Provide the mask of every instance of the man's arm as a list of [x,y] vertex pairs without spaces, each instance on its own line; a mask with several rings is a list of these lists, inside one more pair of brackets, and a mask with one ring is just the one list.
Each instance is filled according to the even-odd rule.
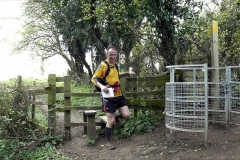
[[105,92],[108,93],[108,88],[100,83],[98,80],[98,78],[104,77],[102,76],[106,73],[104,73],[104,67],[102,62],[98,67],[98,68],[94,74],[91,80],[91,81],[94,85],[98,87]]
[[120,78],[128,76],[134,76],[135,74],[135,72],[131,71],[129,72],[120,72],[119,75]]

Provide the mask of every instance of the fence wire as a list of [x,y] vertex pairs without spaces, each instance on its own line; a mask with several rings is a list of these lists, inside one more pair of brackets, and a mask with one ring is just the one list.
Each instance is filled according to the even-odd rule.
[[[185,76],[184,81],[188,82],[174,82],[166,84],[166,125],[168,128],[182,131],[197,132],[204,132],[204,118],[207,117],[208,123],[226,123],[226,125],[232,124],[236,125],[240,125],[240,66],[225,66],[227,67],[213,68],[207,68],[208,75],[207,90],[208,95],[205,95],[205,82],[203,82],[204,77],[197,69],[184,70],[183,75]],[[203,111],[205,111],[205,96],[207,96],[207,113]]]
[[204,83],[200,82],[192,83],[186,83],[182,82],[184,83],[167,83],[166,86],[166,126],[169,128],[176,130],[194,132],[204,132],[205,126],[205,112]]

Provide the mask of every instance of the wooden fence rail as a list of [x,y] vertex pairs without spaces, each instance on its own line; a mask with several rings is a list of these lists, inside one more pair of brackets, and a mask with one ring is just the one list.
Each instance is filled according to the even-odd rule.
[[[76,126],[83,126],[86,134],[89,126],[88,125],[104,127],[105,123],[96,121],[89,123],[87,121],[85,111],[96,110],[102,110],[101,106],[71,106],[71,97],[99,97],[102,95],[98,92],[86,93],[75,93],[71,91],[71,80],[69,76],[62,77],[58,77],[54,74],[50,74],[48,78],[48,83],[40,88],[30,89],[29,92],[30,94],[34,95],[31,101],[32,107],[32,124],[36,127],[49,132],[53,135],[55,135],[56,129],[56,112],[64,112],[64,122],[65,138],[70,139],[71,137],[71,127]],[[169,82],[170,78],[169,73],[167,72],[161,75],[152,77],[127,77],[121,79],[121,88],[123,93],[126,98],[127,103],[130,109],[133,109],[134,113],[134,116],[137,116],[139,110],[145,111],[149,110],[153,112],[157,111],[161,111],[157,113],[161,113],[165,108],[165,83]],[[42,126],[34,122],[35,110],[36,105],[48,105],[48,127]],[[71,121],[71,110],[83,110],[83,122],[73,123]],[[188,58],[181,59],[181,63],[192,63],[209,62],[207,56],[203,56],[199,58]],[[56,98],[59,93],[63,94],[63,101],[64,107],[57,107],[57,102]],[[35,98],[36,95],[40,95],[45,93],[47,96],[47,103],[37,101]],[[186,81],[187,73],[181,74],[182,79]],[[57,83],[59,82],[63,83],[63,86],[58,86]],[[91,113],[87,113],[89,116],[94,117]],[[94,135],[93,133],[88,135]]]
[[[70,139],[71,137],[71,127],[76,126],[84,126],[84,133],[87,133],[88,122],[85,114],[83,114],[84,122],[72,123],[71,120],[71,110],[78,110],[87,111],[94,110],[102,110],[101,106],[71,106],[71,97],[99,97],[102,95],[98,92],[90,93],[75,93],[71,91],[71,80],[69,76],[61,77],[57,77],[53,74],[50,74],[48,78],[48,84],[41,88],[29,89],[29,93],[34,96],[31,101],[32,109],[32,124],[36,127],[48,132],[52,135],[55,135],[56,129],[56,112],[64,112],[64,126],[65,138]],[[169,75],[165,74],[157,77],[134,78],[130,77],[127,77],[123,88],[124,96],[126,96],[127,103],[129,104],[129,108],[134,110],[134,116],[138,116],[137,115],[138,110],[164,110],[165,99],[164,98],[164,89],[165,83],[169,81]],[[48,127],[42,126],[34,122],[35,113],[35,109],[36,105],[48,105]],[[64,107],[57,107],[57,102],[56,97],[60,92],[63,96],[64,100],[63,101]],[[35,96],[45,94],[47,95],[47,103],[36,100]],[[94,126],[99,126],[104,127],[105,123],[101,122],[95,121]],[[62,82],[64,86],[58,86],[57,83]]]

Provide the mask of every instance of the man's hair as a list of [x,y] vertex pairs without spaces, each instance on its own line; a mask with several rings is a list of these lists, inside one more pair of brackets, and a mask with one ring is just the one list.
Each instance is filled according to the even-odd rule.
[[107,53],[110,49],[113,49],[117,51],[117,47],[113,45],[109,45],[107,49]]

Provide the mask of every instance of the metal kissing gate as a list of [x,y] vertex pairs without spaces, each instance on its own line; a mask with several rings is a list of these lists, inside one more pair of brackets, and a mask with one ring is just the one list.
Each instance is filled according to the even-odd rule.
[[[206,64],[200,64],[198,65],[183,65],[167,66],[168,69],[170,69],[170,82],[166,84],[166,105],[165,110],[166,116],[166,127],[169,128],[172,134],[172,130],[192,132],[204,132],[205,138],[205,145],[207,142],[208,126],[209,122],[216,123],[225,123],[228,128],[229,123],[234,124],[240,124],[240,66],[229,66],[217,68],[208,68]],[[175,82],[177,73],[181,73],[185,76],[184,82]]]

